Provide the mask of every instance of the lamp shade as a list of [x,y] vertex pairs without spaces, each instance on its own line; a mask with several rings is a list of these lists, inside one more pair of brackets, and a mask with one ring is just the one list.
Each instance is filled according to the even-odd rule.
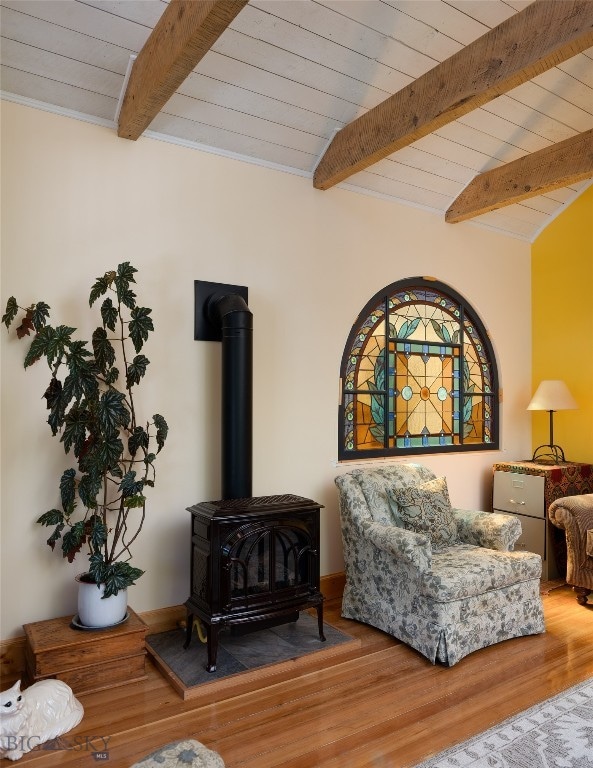
[[578,405],[563,380],[545,380],[540,383],[526,410],[556,411],[561,410],[577,409]]

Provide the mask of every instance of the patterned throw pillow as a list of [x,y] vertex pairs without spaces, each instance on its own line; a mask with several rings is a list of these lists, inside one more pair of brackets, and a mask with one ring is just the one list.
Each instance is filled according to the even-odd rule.
[[370,514],[374,521],[386,525],[395,525],[399,527],[405,527],[393,496],[389,491],[399,487],[406,487],[434,479],[433,473],[427,468],[418,464],[407,463],[372,469],[353,470],[352,474],[358,482],[365,497]]
[[428,535],[434,548],[439,549],[459,543],[457,528],[452,512],[446,480],[443,476],[418,486],[390,489],[389,493],[397,505],[404,527],[415,532]]

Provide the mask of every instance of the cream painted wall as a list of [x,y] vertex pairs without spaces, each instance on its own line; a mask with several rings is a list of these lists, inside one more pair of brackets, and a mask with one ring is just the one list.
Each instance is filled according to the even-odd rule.
[[[563,448],[566,460],[593,463],[593,318],[592,303],[593,277],[593,187],[589,187],[559,216],[541,233],[532,247],[533,390],[544,379],[563,379],[580,407],[576,410],[558,412],[554,416],[554,442]],[[533,449],[549,442],[549,415],[544,412],[533,412]]]
[[[193,341],[193,280],[198,279],[247,285],[254,318],[254,496],[288,492],[311,497],[322,503],[322,575],[340,571],[343,566],[334,476],[345,468],[336,466],[338,372],[345,341],[359,310],[376,291],[399,278],[429,274],[447,283],[470,300],[493,338],[503,390],[502,451],[425,458],[425,463],[448,479],[454,505],[488,509],[492,462],[524,457],[530,453],[530,423],[525,407],[531,387],[530,246],[469,224],[447,225],[434,214],[343,190],[315,191],[308,179],[148,139],[133,143],[117,138],[111,130],[10,103],[2,103],[2,306],[13,293],[21,303],[43,299],[51,305],[54,318],[90,332],[96,324],[75,294],[86,297],[94,278],[127,259],[139,269],[139,295],[153,310],[156,332],[144,351],[152,364],[140,390],[142,411],[163,413],[171,428],[167,446],[159,458],[156,488],[150,494],[147,521],[135,552],[135,563],[148,571],[130,592],[130,603],[138,612],[184,602],[189,590],[189,504],[220,497],[219,416],[220,344]],[[84,569],[84,560],[70,566],[44,545],[44,531],[32,521],[58,502],[57,481],[68,460],[47,427],[42,395],[49,377],[41,365],[23,371],[24,346],[3,333],[2,338],[2,639],[19,634],[23,623],[75,612],[74,575]]]

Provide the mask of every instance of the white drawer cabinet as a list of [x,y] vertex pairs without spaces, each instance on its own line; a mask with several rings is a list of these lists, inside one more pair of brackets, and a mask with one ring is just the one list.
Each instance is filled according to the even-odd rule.
[[544,496],[544,477],[503,471],[495,471],[493,487],[493,511],[519,515],[523,531],[513,549],[538,553],[542,558],[542,579],[546,580],[557,577],[557,570],[549,540],[547,528],[549,524],[546,518],[546,510]]

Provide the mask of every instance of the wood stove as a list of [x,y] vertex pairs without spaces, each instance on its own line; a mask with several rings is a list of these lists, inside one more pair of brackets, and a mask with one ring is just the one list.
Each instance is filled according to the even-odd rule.
[[194,616],[198,617],[206,627],[208,650],[207,671],[215,671],[219,631],[224,627],[247,631],[297,620],[299,611],[311,607],[316,608],[320,640],[325,640],[323,632],[323,596],[319,590],[319,520],[320,504],[293,494],[204,502],[188,508],[192,516],[191,594],[185,604],[187,612],[186,648],[191,641]]
[[252,438],[252,315],[247,305],[247,288],[195,280],[195,339],[222,341],[222,500],[200,503],[188,508],[192,515],[191,572],[191,594],[185,604],[187,611],[186,649],[191,641],[194,617],[205,623],[208,648],[207,671],[215,671],[220,629],[228,626],[236,630],[249,630],[297,620],[299,611],[313,606],[317,612],[320,640],[325,640],[323,632],[323,596],[319,590],[320,573],[319,556],[319,514],[321,506],[313,500],[293,495],[255,497],[251,496]]

